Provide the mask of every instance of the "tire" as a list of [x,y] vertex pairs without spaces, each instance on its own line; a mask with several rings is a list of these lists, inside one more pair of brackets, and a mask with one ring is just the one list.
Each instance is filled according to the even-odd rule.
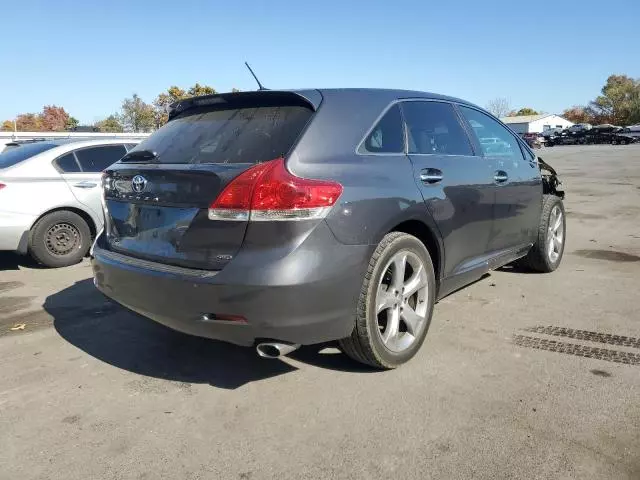
[[[384,237],[372,255],[364,279],[357,307],[355,326],[351,336],[339,341],[339,347],[347,355],[358,362],[381,369],[393,369],[410,360],[420,348],[426,336],[432,316],[435,300],[436,284],[433,264],[429,253],[423,243],[415,237],[401,232],[391,232]],[[394,276],[401,261],[393,262],[406,256],[406,265],[401,283],[395,283],[401,276]],[[413,286],[422,285],[405,300],[403,293],[411,284],[408,280],[413,280]],[[378,312],[377,305],[389,305]],[[394,284],[400,292],[395,294]]]
[[45,266],[55,268],[72,265],[80,262],[87,253],[91,243],[91,234],[90,229],[86,221],[76,213],[65,210],[60,210],[48,214],[39,219],[30,230],[29,239],[29,253],[37,262]]
[[[561,263],[566,243],[566,215],[562,199],[554,195],[544,195],[541,215],[536,242],[530,250],[527,256],[520,260],[519,264],[531,270],[543,273],[549,273],[555,271]],[[558,210],[561,214],[560,225],[563,229],[559,232],[557,223],[554,219]],[[554,221],[554,225],[550,225],[550,221]],[[557,233],[560,233],[561,237],[559,240]],[[555,239],[553,244],[551,234]],[[550,228],[553,227],[553,234]],[[553,254],[551,250],[553,247]]]

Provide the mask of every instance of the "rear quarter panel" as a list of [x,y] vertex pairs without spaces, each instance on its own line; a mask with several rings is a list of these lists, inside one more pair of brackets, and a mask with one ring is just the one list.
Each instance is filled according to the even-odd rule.
[[339,182],[344,188],[343,193],[326,220],[335,237],[344,244],[376,245],[386,233],[400,223],[409,220],[420,220],[432,228],[437,237],[437,229],[426,208],[420,192],[415,182],[410,158],[403,154],[360,155],[356,153],[357,147],[365,135],[390,103],[396,99],[396,95],[390,93],[350,90],[323,92],[323,102],[290,156],[287,165],[292,173],[306,178],[329,179]]

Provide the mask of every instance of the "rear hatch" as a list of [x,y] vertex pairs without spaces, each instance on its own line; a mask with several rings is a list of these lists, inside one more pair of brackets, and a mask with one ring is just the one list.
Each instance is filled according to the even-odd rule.
[[105,172],[104,187],[106,242],[111,250],[135,257],[183,267],[218,270],[235,256],[242,244],[248,222],[244,220],[209,220],[208,208],[226,186],[241,173],[259,163],[286,156],[313,115],[314,107],[303,96],[289,92],[250,92],[203,97],[187,103],[187,108],[173,116],[171,120]]

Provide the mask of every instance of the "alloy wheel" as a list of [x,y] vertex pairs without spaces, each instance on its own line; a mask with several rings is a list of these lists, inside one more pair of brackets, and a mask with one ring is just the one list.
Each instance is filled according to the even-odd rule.
[[548,226],[547,247],[549,259],[554,264],[558,259],[562,251],[562,247],[564,240],[564,228],[563,215],[562,211],[558,205],[555,205],[551,211]]
[[384,269],[378,285],[375,302],[378,330],[381,339],[386,348],[397,353],[401,352],[409,348],[419,337],[426,325],[426,320],[428,305],[428,279],[424,264],[418,255],[408,250],[401,250],[391,258]]

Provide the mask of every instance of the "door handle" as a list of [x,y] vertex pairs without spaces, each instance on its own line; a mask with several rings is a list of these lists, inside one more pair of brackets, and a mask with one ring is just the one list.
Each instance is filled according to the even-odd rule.
[[420,175],[420,179],[423,183],[434,184],[440,182],[443,178],[443,174],[441,170],[432,168],[427,168],[422,170]]
[[508,180],[508,176],[506,172],[501,170],[499,170],[495,172],[494,177],[494,181],[497,183],[503,183],[507,181]]
[[85,181],[81,182],[80,182],[73,184],[73,186],[79,188],[88,189],[92,188],[97,187],[97,183],[93,182]]

